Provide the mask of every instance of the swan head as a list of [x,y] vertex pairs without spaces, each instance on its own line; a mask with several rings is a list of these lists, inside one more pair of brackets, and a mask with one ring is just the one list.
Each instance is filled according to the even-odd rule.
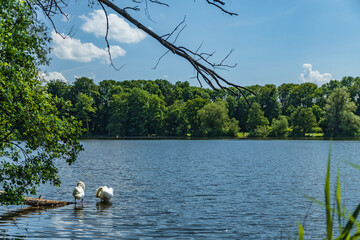
[[85,184],[81,181],[80,180],[77,184],[77,187],[79,187],[79,186],[83,188],[84,191],[85,189]]
[[102,186],[98,188],[96,193],[96,197],[101,199],[101,201],[108,202],[109,202],[109,201],[113,196],[113,188],[109,188],[106,186]]
[[101,194],[100,194],[104,187],[99,187],[97,190],[96,194],[96,198],[100,198]]

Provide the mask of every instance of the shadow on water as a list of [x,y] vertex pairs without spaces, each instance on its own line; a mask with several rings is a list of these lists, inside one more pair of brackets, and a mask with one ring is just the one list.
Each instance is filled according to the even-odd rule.
[[[39,207],[29,206],[31,207],[27,207],[9,211],[1,215],[0,216],[0,223],[10,222],[17,221],[17,219],[28,215],[40,214],[46,210],[59,208],[59,206],[45,206]],[[112,203],[110,202],[97,202],[96,205],[96,209],[100,211],[105,211],[112,207]],[[78,205],[74,205],[74,209],[75,213],[78,217],[83,215],[84,205],[82,204],[76,204]]]
[[[22,218],[27,216],[36,215],[40,215],[44,212],[50,209],[56,209],[64,206],[28,206],[30,207],[21,208],[14,210],[9,211],[4,213],[0,215],[0,223],[1,225],[9,223],[15,223],[16,226],[19,218]],[[18,235],[8,235],[8,233],[7,229],[0,229],[0,239],[23,239],[27,238],[27,236],[22,234]],[[16,237],[17,238],[12,238],[12,237]]]
[[59,206],[47,206],[37,207],[31,206],[29,207],[18,209],[4,213],[5,214],[0,215],[0,223],[5,222],[12,221],[16,221],[18,217],[23,217],[27,215],[39,214],[46,210],[51,209],[59,208]]
[[112,203],[110,202],[97,202],[96,205],[97,210],[101,211],[105,211],[110,208],[112,207]]

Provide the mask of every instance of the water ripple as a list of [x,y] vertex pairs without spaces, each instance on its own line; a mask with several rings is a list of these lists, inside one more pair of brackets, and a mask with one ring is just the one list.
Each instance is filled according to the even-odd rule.
[[[42,186],[39,190],[46,198],[73,201],[72,190],[78,180],[84,181],[86,185],[86,193],[83,205],[72,205],[43,211],[25,212],[13,206],[0,208],[0,238],[35,239],[49,238],[56,239],[287,239],[295,235],[297,228],[297,222],[304,222],[307,237],[315,239],[323,237],[324,222],[323,209],[305,199],[304,194],[322,200],[329,141],[246,141],[232,140],[190,141],[169,140],[149,141],[105,141],[90,140],[83,142],[85,149],[76,163],[70,167],[58,162],[62,186],[58,188],[51,186]],[[342,162],[349,161],[359,164],[360,142],[354,141],[338,141],[333,144],[333,166],[340,163],[344,200],[350,209],[356,205],[356,199],[360,199],[360,192],[355,182],[346,176],[356,176],[360,173]],[[101,184],[114,188],[114,196],[110,204],[100,203],[95,197],[96,190]]]

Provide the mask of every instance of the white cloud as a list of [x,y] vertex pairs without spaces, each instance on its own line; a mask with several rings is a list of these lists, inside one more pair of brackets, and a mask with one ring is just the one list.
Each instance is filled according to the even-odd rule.
[[[122,43],[135,43],[139,42],[145,38],[146,34],[141,30],[136,28],[132,28],[123,18],[121,18],[114,14],[108,14],[109,27],[109,31],[108,38],[115,40]],[[95,34],[98,38],[99,36],[104,37],[106,33],[106,19],[105,14],[103,10],[95,10],[89,14],[90,18],[83,15],[80,18],[86,22],[80,27],[83,31]]]
[[66,83],[69,81],[61,74],[63,73],[55,72],[57,71],[53,72],[45,73],[40,71],[39,73],[39,77],[45,80],[46,81],[55,80],[59,80],[64,82]]
[[[53,43],[53,52],[58,58],[68,60],[73,60],[83,62],[89,62],[95,59],[100,59],[109,62],[109,58],[107,48],[103,49],[99,48],[92,43],[83,43],[78,39],[70,38],[68,35],[64,40],[58,33],[57,35],[54,30],[52,33]],[[111,54],[113,59],[119,56],[124,56],[126,52],[119,46],[111,46]]]
[[63,74],[58,72],[54,71],[56,72],[50,72],[46,75],[45,79],[48,80],[60,80],[64,82],[68,82],[66,78],[62,75]]
[[86,77],[90,79],[95,80],[96,79],[96,75],[93,73],[91,73],[87,75],[80,75],[82,76],[76,75],[75,74],[73,78],[75,79],[83,77]]
[[330,81],[332,78],[332,74],[328,73],[325,73],[321,74],[318,70],[314,70],[311,68],[313,68],[311,64],[303,64],[303,73],[300,74],[300,80],[303,82],[309,82],[323,84]]

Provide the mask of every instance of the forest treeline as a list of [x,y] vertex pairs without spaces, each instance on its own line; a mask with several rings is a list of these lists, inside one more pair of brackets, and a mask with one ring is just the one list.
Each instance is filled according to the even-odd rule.
[[249,105],[243,96],[238,96],[226,91],[216,91],[204,88],[190,86],[187,81],[173,84],[166,80],[135,80],[127,81],[103,80],[97,86],[92,79],[84,77],[77,78],[72,85],[59,80],[53,80],[46,83],[46,89],[53,97],[61,116],[74,116],[83,123],[88,135],[96,135],[117,137],[148,136],[238,136],[239,132],[248,132],[250,136],[265,137],[303,136],[307,133],[322,133],[326,136],[333,137],[349,137],[359,135],[360,123],[360,77],[349,77],[338,80],[333,80],[319,87],[314,83],[291,84],[283,84],[277,87],[273,84],[248,86],[256,95],[245,92]]

